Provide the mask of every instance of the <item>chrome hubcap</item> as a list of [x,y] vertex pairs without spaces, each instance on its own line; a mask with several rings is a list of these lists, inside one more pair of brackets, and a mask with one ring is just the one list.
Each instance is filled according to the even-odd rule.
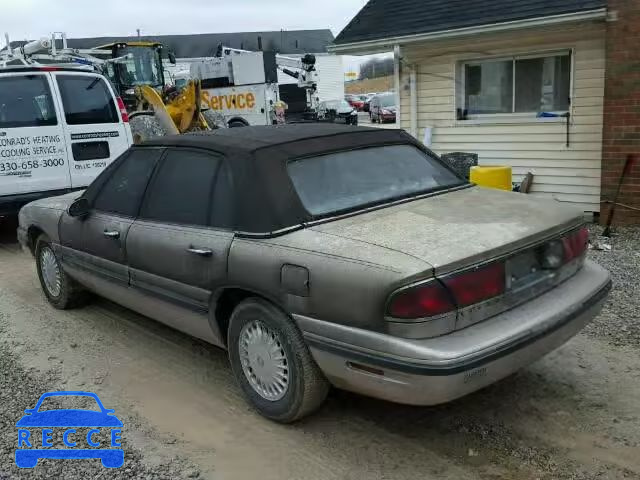
[[40,258],[40,266],[43,280],[48,293],[52,296],[56,297],[60,295],[61,287],[61,274],[57,260],[53,252],[50,247],[42,247]]
[[286,394],[289,384],[289,363],[278,334],[259,320],[254,320],[244,325],[239,335],[239,347],[240,359],[245,376],[254,390],[263,398],[270,401],[280,400]]

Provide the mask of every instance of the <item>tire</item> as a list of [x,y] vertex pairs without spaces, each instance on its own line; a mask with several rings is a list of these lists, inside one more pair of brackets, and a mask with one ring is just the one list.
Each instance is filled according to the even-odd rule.
[[[79,284],[65,273],[53,249],[49,238],[43,234],[36,241],[35,256],[38,276],[40,281],[41,287],[49,303],[57,309],[69,309],[85,304],[89,295]],[[57,267],[59,281],[59,285],[54,281],[57,286],[51,286],[53,280],[43,270],[43,263],[49,263],[50,267]]]
[[244,122],[237,120],[233,121],[231,121],[228,126],[230,127],[228,128],[234,128],[245,127],[247,126]]
[[164,129],[153,115],[146,115],[142,114],[140,115],[136,115],[130,118],[129,122],[131,129],[133,138],[135,145],[156,137],[166,136],[166,132]]
[[[260,298],[249,298],[238,305],[231,316],[228,332],[228,342],[229,358],[234,375],[248,402],[262,415],[272,420],[283,423],[290,423],[309,415],[320,407],[328,394],[329,384],[310,354],[301,333],[291,319],[272,304]],[[261,394],[255,380],[250,380],[250,376],[254,371],[256,378],[261,372],[250,367],[268,368],[277,363],[281,365],[270,370],[279,370],[287,376],[286,387],[277,392],[271,392],[272,398],[265,397],[266,391]],[[249,343],[255,347],[241,348],[241,339],[245,342],[250,334],[260,338],[260,331],[270,345],[271,353],[259,350],[257,355],[248,355],[240,351],[255,353],[255,348],[262,348],[266,343]],[[272,362],[274,353],[280,356]]]

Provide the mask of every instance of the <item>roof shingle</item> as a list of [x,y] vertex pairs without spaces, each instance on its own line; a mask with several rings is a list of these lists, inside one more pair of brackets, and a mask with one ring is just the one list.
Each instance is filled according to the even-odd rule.
[[370,0],[336,38],[334,43],[338,45],[414,34],[427,33],[535,18],[593,10],[606,7],[606,0]]

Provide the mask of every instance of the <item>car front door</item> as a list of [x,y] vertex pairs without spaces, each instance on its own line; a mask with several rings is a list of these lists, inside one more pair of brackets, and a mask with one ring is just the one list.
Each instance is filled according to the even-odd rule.
[[233,216],[231,199],[231,178],[223,156],[209,151],[179,148],[167,150],[150,184],[141,207],[139,216],[130,228],[126,245],[132,286],[145,296],[153,298],[153,302],[141,300],[138,310],[189,334],[217,344],[224,344],[218,332],[209,325],[209,310],[212,291],[227,280],[227,257],[233,238]]
[[73,188],[85,187],[107,166],[129,148],[132,143],[131,133],[128,124],[124,123],[118,108],[112,88],[103,76],[84,72],[65,72],[53,73],[60,100],[61,109],[64,113],[62,120],[69,152],[71,184]]
[[81,217],[72,217],[67,213],[63,214],[60,225],[61,249],[62,263],[70,269],[72,274],[81,277],[81,282],[107,296],[103,291],[106,281],[123,286],[129,285],[129,278],[125,248],[127,235],[137,213],[144,193],[157,161],[163,153],[162,149],[146,147],[133,149],[119,159],[97,179],[83,195],[89,202],[91,208],[88,215]]

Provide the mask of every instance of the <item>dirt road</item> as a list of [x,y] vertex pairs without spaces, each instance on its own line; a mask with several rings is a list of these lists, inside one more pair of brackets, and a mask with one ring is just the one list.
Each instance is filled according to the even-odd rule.
[[[390,404],[334,390],[320,413],[293,426],[280,426],[263,419],[245,405],[230,373],[225,353],[99,298],[83,309],[61,312],[49,307],[41,293],[32,259],[8,239],[0,244],[0,343],[24,368],[24,375],[40,378],[44,373],[57,389],[93,391],[124,420],[127,445],[149,470],[142,478],[169,478],[153,469],[160,465],[183,465],[178,476],[218,479],[486,479],[601,479],[640,478],[640,351],[632,345],[613,346],[597,336],[582,335],[531,367],[497,385],[446,406],[434,408],[415,408]],[[0,436],[7,445],[0,453],[0,478],[22,475],[12,463],[16,432],[2,431]],[[2,406],[6,426],[18,420],[22,412]],[[19,401],[22,386],[12,379],[10,387]]]

